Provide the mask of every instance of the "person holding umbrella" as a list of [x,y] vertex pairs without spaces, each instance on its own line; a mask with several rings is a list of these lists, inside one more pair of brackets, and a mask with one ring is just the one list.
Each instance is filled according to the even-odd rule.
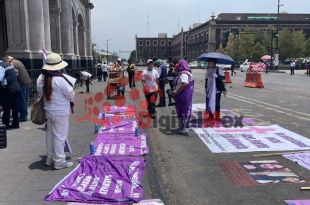
[[209,59],[208,60],[208,67],[207,72],[205,77],[206,99],[206,119],[213,119],[217,121],[220,121],[220,106],[221,96],[223,92],[226,96],[226,92],[227,93],[224,82],[225,77],[222,69],[216,66],[217,60],[212,58],[211,58]]
[[220,105],[221,97],[222,93],[227,94],[227,92],[224,81],[223,80],[225,79],[223,70],[215,65],[218,63],[221,64],[229,64],[233,66],[235,63],[233,59],[230,56],[223,54],[215,52],[211,52],[209,53],[205,53],[198,57],[199,62],[200,61],[207,61],[208,63],[208,67],[207,72],[205,77],[206,99],[206,107],[205,120],[213,120],[220,121]]

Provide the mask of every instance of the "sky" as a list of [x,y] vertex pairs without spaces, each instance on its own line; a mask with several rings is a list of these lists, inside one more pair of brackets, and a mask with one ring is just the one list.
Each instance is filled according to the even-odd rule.
[[[157,36],[160,33],[168,33],[168,36],[171,37],[179,32],[182,27],[186,30],[194,23],[202,23],[208,21],[213,12],[216,16],[221,13],[273,13],[277,12],[277,6],[278,0],[91,0],[95,7],[92,11],[92,41],[97,44],[97,49],[107,49],[107,39],[109,39],[109,50],[118,53],[124,51],[130,51],[135,49],[135,34],[139,37],[147,37],[149,32],[149,37]],[[308,6],[310,0],[281,0],[281,4],[285,4],[281,7],[281,11],[289,13],[310,13]],[[130,55],[124,52],[120,54],[124,59]],[[149,16],[149,28],[147,25]]]

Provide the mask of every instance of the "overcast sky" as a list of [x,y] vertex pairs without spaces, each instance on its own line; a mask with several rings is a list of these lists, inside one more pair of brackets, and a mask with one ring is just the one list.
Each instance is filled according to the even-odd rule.
[[[221,13],[250,13],[254,12],[258,13],[273,12],[277,11],[277,0],[92,0],[95,7],[92,13],[92,33],[93,41],[98,44],[99,48],[106,49],[106,39],[111,39],[109,42],[109,51],[130,51],[135,49],[135,35],[142,37],[147,36],[147,16],[149,16],[149,31],[150,36],[157,36],[158,33],[168,33],[169,36],[178,33],[178,28],[184,27],[187,30],[191,24],[199,22],[205,22],[209,20],[213,12],[217,15]],[[308,6],[309,0],[281,0],[281,3],[286,4],[280,10],[290,13],[310,13]]]

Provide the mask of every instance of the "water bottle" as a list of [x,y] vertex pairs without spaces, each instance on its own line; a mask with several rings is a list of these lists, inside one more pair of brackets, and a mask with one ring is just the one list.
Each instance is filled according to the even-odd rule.
[[133,124],[132,131],[136,131],[137,126],[137,122],[135,121],[133,121]]
[[95,153],[95,148],[93,142],[91,142],[90,145],[89,151],[90,155],[94,155]]
[[[99,124],[95,124],[95,133],[98,133],[100,129],[102,126]],[[102,120],[104,116],[104,113],[100,113],[98,116],[98,120]]]
[[135,130],[135,137],[139,137],[140,131],[138,127],[136,127]]

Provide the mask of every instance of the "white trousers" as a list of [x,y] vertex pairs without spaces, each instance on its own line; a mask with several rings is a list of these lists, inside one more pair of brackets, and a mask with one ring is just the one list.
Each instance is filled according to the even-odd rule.
[[53,115],[52,113],[46,112],[47,122],[46,142],[47,160],[52,161],[54,161],[54,166],[57,167],[62,165],[66,163],[66,156],[64,151],[65,143],[66,140],[68,136],[69,122],[69,115],[59,116],[61,115]]

